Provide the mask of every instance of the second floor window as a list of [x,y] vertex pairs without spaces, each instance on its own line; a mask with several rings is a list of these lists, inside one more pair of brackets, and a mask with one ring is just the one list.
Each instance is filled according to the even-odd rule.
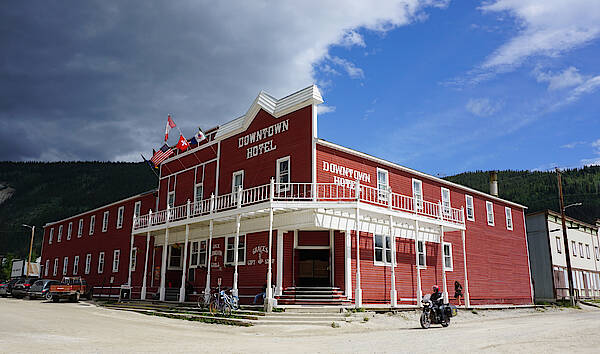
[[108,227],[109,215],[109,211],[105,211],[103,215],[102,231],[105,232],[107,231]]
[[506,226],[508,230],[512,230],[513,229],[512,216],[512,212],[510,207],[505,207],[506,222]]
[[450,190],[446,188],[441,188],[441,198],[443,213],[445,216],[449,216],[451,211]]
[[416,210],[420,210],[419,211],[423,209],[423,199],[422,182],[419,180],[413,179],[412,182],[412,186],[413,196],[416,206]]
[[90,218],[90,224],[89,235],[93,235],[94,234],[95,224],[95,215],[92,215]]
[[377,182],[378,196],[378,200],[383,202],[387,202],[388,188],[389,184],[388,171],[383,169],[378,168],[377,171]]
[[83,219],[80,219],[79,222],[78,227],[78,231],[77,236],[79,239],[82,235],[83,231]]
[[122,206],[118,208],[117,221],[117,225],[115,226],[119,229],[122,228],[123,224],[124,212],[124,206]]
[[167,204],[169,208],[173,208],[175,204],[175,192],[173,191],[171,192],[169,192],[168,195]]
[[73,226],[73,224],[71,221],[68,225],[67,240],[70,240],[71,238]]
[[493,203],[488,201],[486,201],[486,205],[487,221],[488,225],[493,226],[494,226],[494,216]]
[[244,172],[243,170],[235,172],[234,171],[232,178],[232,201],[233,203],[237,203],[237,195],[239,188],[243,188]]
[[141,201],[137,201],[134,205],[134,217],[139,217],[141,214]]
[[469,195],[465,195],[466,205],[466,216],[467,220],[474,221],[475,219],[474,210],[474,206],[473,197]]
[[117,272],[119,271],[120,255],[120,250],[116,249],[118,250],[114,250],[113,255],[113,263],[112,272],[116,273]]
[[276,171],[276,177],[275,182],[278,183],[277,192],[284,192],[289,190],[290,186],[289,184],[291,179],[290,176],[290,157],[285,157],[277,160]]

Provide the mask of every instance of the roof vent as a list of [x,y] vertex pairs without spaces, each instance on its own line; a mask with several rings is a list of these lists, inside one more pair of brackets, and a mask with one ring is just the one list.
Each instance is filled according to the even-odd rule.
[[490,186],[490,194],[494,196],[498,197],[498,178],[497,171],[490,171],[490,182],[489,180]]

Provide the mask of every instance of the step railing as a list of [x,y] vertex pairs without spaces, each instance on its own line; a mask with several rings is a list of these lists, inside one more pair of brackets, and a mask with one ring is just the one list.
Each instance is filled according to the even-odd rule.
[[275,183],[272,179],[271,183],[245,189],[241,188],[234,192],[201,200],[152,213],[134,218],[133,230],[138,230],[161,224],[233,209],[269,201],[316,201],[359,202],[392,210],[410,213],[459,225],[464,225],[464,210],[442,205],[440,202],[433,202],[414,197],[392,192],[390,188],[378,188],[361,184],[357,182],[340,184],[334,183]]

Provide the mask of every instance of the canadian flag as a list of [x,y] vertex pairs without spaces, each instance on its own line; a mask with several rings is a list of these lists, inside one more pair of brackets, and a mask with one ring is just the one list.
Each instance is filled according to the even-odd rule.
[[183,152],[189,148],[189,143],[181,134],[178,142],[176,146],[179,150]]
[[176,125],[172,119],[170,114],[169,116],[168,114],[168,118],[166,126],[165,135],[165,143],[168,139],[168,137],[170,129],[176,127]]

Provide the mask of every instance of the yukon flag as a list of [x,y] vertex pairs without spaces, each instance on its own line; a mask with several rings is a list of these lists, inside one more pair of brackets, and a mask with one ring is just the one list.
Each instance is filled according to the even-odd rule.
[[166,125],[165,136],[165,143],[168,139],[168,137],[170,129],[176,127],[176,125],[172,119],[170,113],[168,116],[168,120]]
[[181,152],[186,151],[189,147],[189,143],[181,134],[178,142],[176,146]]

